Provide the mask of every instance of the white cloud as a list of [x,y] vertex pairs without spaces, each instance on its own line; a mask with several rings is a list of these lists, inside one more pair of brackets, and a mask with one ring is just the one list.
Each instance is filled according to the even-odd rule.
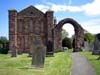
[[[79,7],[80,6],[75,6],[61,5],[48,2],[45,2],[48,4],[42,5],[43,4],[39,5],[35,5],[36,7],[44,12],[50,9],[56,12],[63,11],[78,12],[84,12],[86,15],[91,16],[96,15],[100,15],[100,6],[99,2],[100,4],[99,0],[95,0],[91,3],[88,3]],[[80,23],[84,29],[85,29],[91,33],[95,34],[100,33],[100,19],[93,19],[88,21],[82,22]],[[63,28],[67,30],[69,34],[69,36],[73,35],[74,33],[74,27],[73,29],[72,25],[64,25]]]
[[90,16],[95,15],[100,15],[100,0],[95,0],[91,3],[89,3],[82,6],[81,7],[86,14]]
[[[77,12],[83,12],[87,15],[91,16],[96,15],[100,15],[100,0],[94,0],[93,2],[85,4],[86,5],[78,6],[64,5],[57,4],[51,3],[46,1],[45,5],[41,4],[42,5],[39,4],[35,5],[36,7],[44,12],[50,9],[56,12],[63,11]],[[71,3],[71,0],[69,0],[69,3]]]
[[100,26],[96,25],[84,25],[83,28],[85,29],[89,32],[93,34],[95,34],[100,33]]
[[75,12],[79,12],[83,10],[82,9],[76,6],[72,6],[62,5],[50,3],[46,3],[49,4],[49,5],[38,4],[34,6],[44,12],[50,9],[54,11],[54,12],[65,11]]
[[[39,5],[35,5],[36,7],[44,12],[50,9],[56,12],[63,11],[78,12],[82,12],[89,16],[100,15],[100,0],[94,0],[93,2],[85,4],[86,5],[78,6],[64,5],[56,4],[48,2],[46,2],[44,6],[44,4]],[[100,33],[100,19],[93,19],[88,21],[82,22],[80,23],[84,29],[85,29],[91,33],[95,34]],[[63,28],[67,30],[69,34],[69,36],[73,35],[74,33],[74,27],[73,29],[72,25],[64,25]]]
[[100,19],[90,19],[92,20],[88,20],[84,22],[80,22],[84,25],[98,25],[99,27],[100,23]]
[[95,20],[84,21],[86,22],[81,22],[81,24],[83,28],[91,33],[95,34],[100,33],[100,19],[93,19]]
[[63,30],[64,28],[68,33],[68,37],[72,37],[70,36],[74,35],[74,27],[70,24],[66,24],[63,26]]
[[81,7],[75,6],[67,6],[67,10],[69,10],[71,12],[82,12],[83,11]]
[[43,12],[46,12],[49,8],[49,6],[44,5],[40,4],[38,4],[36,5],[34,6]]
[[56,11],[54,12],[62,11],[66,11],[67,9],[68,8],[64,5],[57,5],[53,4],[51,8],[51,10]]

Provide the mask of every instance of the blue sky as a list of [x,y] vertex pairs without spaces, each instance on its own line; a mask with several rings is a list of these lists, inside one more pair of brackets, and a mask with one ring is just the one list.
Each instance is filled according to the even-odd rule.
[[[16,9],[18,12],[23,9],[31,5],[35,6],[36,7],[42,11],[44,12],[48,10],[49,10],[49,9],[54,11],[54,16],[56,17],[57,21],[58,22],[64,18],[72,18],[74,19],[81,24],[82,27],[91,33],[96,34],[96,33],[100,33],[100,0],[0,0],[0,36],[7,36],[8,38],[8,10],[12,8]],[[70,36],[74,33],[72,25],[68,24],[64,25],[63,28],[67,30],[69,32]]]

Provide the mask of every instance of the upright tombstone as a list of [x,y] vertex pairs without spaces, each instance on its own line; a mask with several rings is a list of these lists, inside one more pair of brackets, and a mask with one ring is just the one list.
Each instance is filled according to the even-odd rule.
[[87,51],[91,50],[90,49],[89,43],[86,41],[85,40],[83,49]]
[[45,57],[46,53],[46,49],[42,42],[42,40],[40,36],[41,35],[34,35],[32,42],[31,48],[32,50],[32,66],[38,68],[43,68],[44,66]]
[[100,34],[97,34],[95,38],[94,45],[94,49],[92,53],[93,54],[99,54],[100,50]]

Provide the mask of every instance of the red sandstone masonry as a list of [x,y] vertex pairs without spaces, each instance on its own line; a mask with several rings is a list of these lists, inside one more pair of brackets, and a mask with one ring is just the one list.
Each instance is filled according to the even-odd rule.
[[51,31],[54,26],[53,23],[53,11],[48,11],[45,13],[44,13],[37,9],[33,6],[29,6],[29,7],[22,10],[23,11],[18,12],[15,10],[9,10],[9,33],[10,47],[9,45],[10,49],[11,50],[12,50],[12,46],[11,45],[16,43],[16,49],[14,49],[18,51],[17,52],[21,53],[25,52],[29,52],[30,47],[31,37],[30,39],[31,35],[37,34],[35,35],[40,35],[42,39],[44,45],[46,46],[47,43],[49,39],[52,41],[52,33]]

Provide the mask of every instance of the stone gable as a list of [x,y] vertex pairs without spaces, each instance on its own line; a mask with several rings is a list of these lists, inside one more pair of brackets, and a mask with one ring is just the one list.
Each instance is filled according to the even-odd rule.
[[[44,45],[46,46],[48,39],[48,38],[51,39],[52,37],[51,35],[52,31],[51,31],[54,26],[53,25],[53,12],[49,11],[48,11],[45,13],[44,13],[33,6],[30,6],[24,9],[19,12],[18,12],[15,10],[10,10],[9,13],[9,32],[10,46],[9,45],[10,50],[14,50],[12,44],[13,42],[15,46],[16,43],[16,47],[15,51],[16,49],[18,53],[21,53],[26,52],[31,53],[30,48],[30,42],[32,41],[33,37],[33,35],[37,35],[41,37],[39,38],[41,38]],[[36,44],[33,45],[36,46]]]
[[39,17],[44,15],[45,14],[33,6],[32,5],[24,9],[18,13],[19,15],[28,16],[38,16]]

